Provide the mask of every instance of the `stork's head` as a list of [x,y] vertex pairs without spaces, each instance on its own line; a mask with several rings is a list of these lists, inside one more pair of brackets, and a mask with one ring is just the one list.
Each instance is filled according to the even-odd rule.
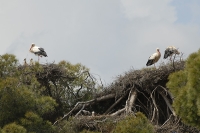
[[159,52],[159,48],[157,48],[156,51]]
[[24,61],[26,61],[26,58],[24,58]]
[[34,47],[35,45],[36,44],[32,43],[31,47]]
[[174,51],[177,52],[175,53],[179,55],[180,53],[178,50]]
[[35,45],[33,42],[30,49],[31,52],[32,47],[36,46]]

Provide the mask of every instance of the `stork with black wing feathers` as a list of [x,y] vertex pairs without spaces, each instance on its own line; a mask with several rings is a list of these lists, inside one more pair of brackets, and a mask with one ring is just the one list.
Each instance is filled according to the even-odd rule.
[[45,49],[40,47],[36,46],[33,42],[29,51],[32,53],[33,53],[38,56],[38,63],[39,61],[39,57],[45,56],[43,57],[48,57],[45,51],[43,50]]

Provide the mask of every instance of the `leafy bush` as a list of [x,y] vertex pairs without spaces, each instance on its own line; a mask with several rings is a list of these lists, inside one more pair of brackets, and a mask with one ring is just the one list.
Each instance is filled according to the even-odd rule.
[[154,132],[154,128],[153,126],[148,120],[145,116],[145,115],[140,112],[139,112],[135,114],[137,116],[130,115],[132,116],[127,116],[126,118],[122,120],[117,123],[116,127],[113,132],[114,133],[152,133]]
[[52,125],[49,121],[45,121],[40,117],[36,114],[32,112],[28,112],[25,114],[25,118],[22,118],[19,123],[24,126],[27,130],[29,132],[44,133],[50,133],[54,131],[54,129]]
[[8,124],[3,127],[2,132],[3,133],[26,133],[27,132],[25,128],[22,126],[18,125],[15,123],[10,123],[12,124]]
[[68,120],[65,120],[58,122],[59,123],[55,126],[55,130],[60,133],[76,133],[77,131],[75,130],[78,130],[75,125],[76,125],[75,120],[74,122],[73,118],[69,118]]
[[183,121],[189,125],[194,126],[200,129],[200,96],[199,98],[200,92],[200,49],[199,51],[191,54],[188,58],[185,65],[185,69],[182,71],[177,72],[173,73],[169,76],[169,81],[167,84],[167,86],[172,93],[174,97],[174,101],[173,106],[174,107],[177,114],[178,115],[180,116]]

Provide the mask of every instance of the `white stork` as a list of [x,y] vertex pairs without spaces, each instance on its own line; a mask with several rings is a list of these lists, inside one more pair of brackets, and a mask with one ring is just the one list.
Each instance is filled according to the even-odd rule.
[[47,57],[47,55],[45,51],[44,52],[44,48],[42,48],[34,45],[36,44],[32,43],[30,50],[29,49],[30,52],[36,54],[34,55],[38,55],[38,63],[39,61],[39,56],[42,57],[42,56]]
[[165,51],[164,58],[165,59],[170,56],[170,61],[171,59],[173,54],[178,54],[179,56],[180,52],[178,51],[179,50],[174,47],[174,46],[171,46],[167,47]]
[[26,61],[26,57],[24,60],[24,65],[23,63],[24,66],[28,66],[27,62]]
[[157,48],[156,51],[156,53],[152,54],[149,58],[146,64],[146,66],[150,66],[150,65],[154,64],[155,67],[155,63],[160,59],[161,55],[160,50],[159,52],[159,48]]
[[30,65],[33,66],[34,64],[32,57],[30,60]]
[[92,112],[92,117],[96,116],[95,115],[95,112],[93,110]]

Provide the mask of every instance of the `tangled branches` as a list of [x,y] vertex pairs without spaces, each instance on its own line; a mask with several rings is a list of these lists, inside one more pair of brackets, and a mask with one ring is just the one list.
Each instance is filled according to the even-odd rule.
[[[169,64],[163,65],[156,69],[154,68],[148,68],[140,70],[131,70],[123,75],[121,75],[110,85],[104,88],[102,92],[97,94],[95,98],[88,101],[81,102],[77,102],[77,104],[66,114],[64,116],[61,120],[62,120],[71,116],[75,116],[79,118],[83,118],[83,115],[89,115],[84,118],[84,121],[92,122],[95,117],[91,120],[86,118],[90,118],[92,113],[90,112],[94,111],[97,115],[96,117],[103,117],[103,116],[107,118],[115,116],[117,118],[121,116],[125,116],[131,113],[132,114],[139,111],[145,114],[150,121],[155,125],[159,125],[156,132],[160,132],[167,128],[168,123],[174,118],[178,118],[176,115],[174,110],[172,106],[173,98],[172,94],[168,90],[165,85],[167,84],[169,74],[173,73],[175,69],[178,71],[184,68],[184,61],[179,61],[177,62],[173,62],[173,65]],[[180,126],[180,124],[185,125],[179,121],[176,121],[177,125],[174,127],[177,131]],[[86,109],[89,113],[87,114],[79,113]],[[82,127],[86,123],[82,121]],[[53,124],[56,124],[60,121],[57,121]]]
[[[54,125],[58,125],[62,121],[70,118],[71,117],[78,121],[77,128],[85,128],[90,129],[99,130],[99,124],[105,121],[109,120],[115,123],[122,118],[130,114],[134,114],[139,111],[143,113],[155,126],[155,128],[158,133],[170,131],[190,131],[195,132],[197,130],[189,127],[183,124],[177,116],[172,106],[173,100],[173,96],[166,87],[166,83],[168,82],[168,76],[175,71],[184,70],[184,61],[175,61],[171,63],[162,65],[157,68],[146,68],[139,70],[135,70],[133,69],[116,78],[114,82],[106,87],[103,88],[100,92],[94,91],[96,86],[94,85],[95,79],[88,71],[83,71],[75,75],[66,72],[66,69],[54,64],[42,65],[43,71],[36,72],[36,77],[40,84],[45,87],[49,95],[56,99],[62,109],[62,113],[58,115],[62,117],[60,119],[53,121]],[[89,98],[87,97],[88,95],[89,92]],[[171,123],[176,123],[174,125]]]

